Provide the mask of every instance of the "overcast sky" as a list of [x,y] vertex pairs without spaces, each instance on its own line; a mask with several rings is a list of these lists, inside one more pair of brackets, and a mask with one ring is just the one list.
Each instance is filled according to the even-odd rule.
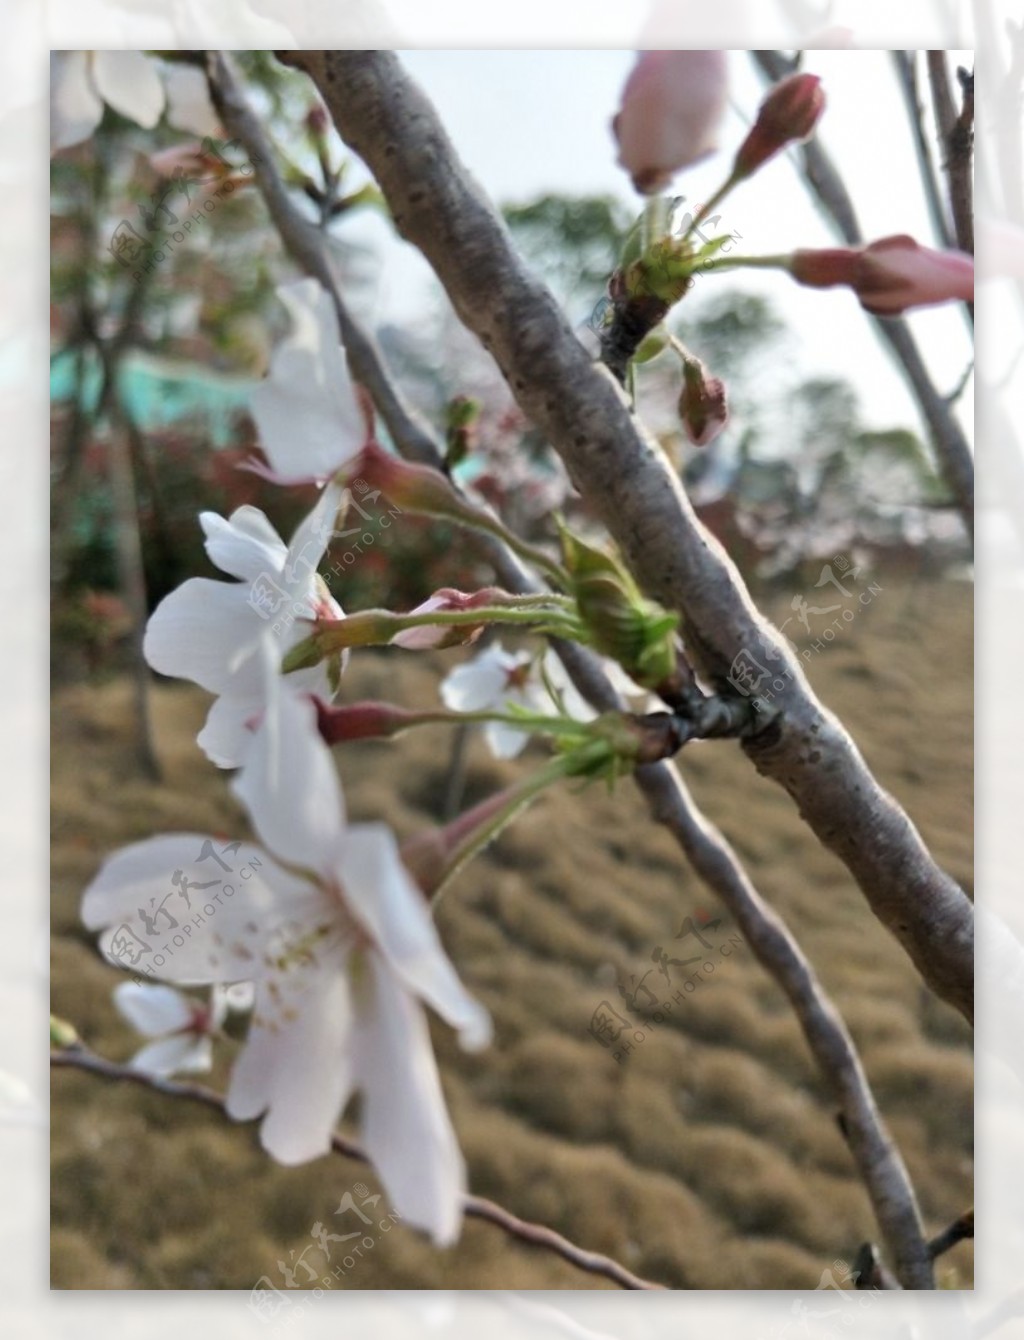
[[[634,56],[628,51],[418,51],[402,52],[402,59],[435,103],[462,158],[496,201],[527,201],[544,192],[616,194],[633,210],[641,205],[616,159],[609,123]],[[926,244],[933,241],[903,107],[887,52],[811,51],[804,67],[822,76],[829,104],[818,134],[843,171],[868,238],[907,231]],[[873,427],[920,423],[915,404],[852,294],[844,290],[802,290],[783,274],[742,271],[716,281],[760,290],[770,297],[799,338],[798,354],[804,374],[845,375],[862,395],[864,420]],[[800,182],[794,162],[780,156],[728,199],[722,207],[722,225],[742,234],[744,251],[765,253],[836,244]],[[364,219],[358,231],[382,251],[371,314],[379,321],[407,322],[421,312],[437,286],[415,249],[390,236],[386,227]],[[721,181],[764,90],[745,52],[731,54],[734,105],[722,137],[722,152],[679,177],[674,190],[694,201],[703,200]],[[971,359],[971,342],[962,311],[950,306],[916,313],[910,319],[940,391],[952,390]],[[960,411],[970,434],[974,401],[969,387]],[[970,52],[957,58],[972,65]]]

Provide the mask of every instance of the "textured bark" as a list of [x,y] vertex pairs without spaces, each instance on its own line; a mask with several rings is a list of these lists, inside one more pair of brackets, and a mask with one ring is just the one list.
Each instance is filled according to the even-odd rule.
[[324,96],[343,139],[368,163],[388,201],[398,230],[424,253],[441,280],[460,318],[494,356],[519,404],[562,456],[574,483],[614,536],[641,585],[650,595],[682,614],[690,653],[717,688],[726,685],[735,657],[745,652],[766,659],[785,683],[772,704],[780,710],[745,747],[758,769],[787,788],[816,834],[851,870],[876,915],[899,938],[929,985],[970,1019],[973,1012],[973,908],[961,888],[937,867],[907,816],[875,780],[838,720],[816,700],[789,645],[755,609],[732,562],[697,519],[678,478],[630,409],[610,373],[592,363],[546,287],[525,269],[494,209],[459,161],[433,108],[390,52],[301,52],[287,57],[308,70]]

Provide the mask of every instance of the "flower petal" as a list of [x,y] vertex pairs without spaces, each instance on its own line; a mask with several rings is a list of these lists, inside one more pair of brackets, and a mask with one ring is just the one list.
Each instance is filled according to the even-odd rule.
[[330,878],[345,840],[345,802],[330,750],[318,735],[316,707],[309,699],[296,696],[279,678],[272,668],[265,666],[267,702],[263,720],[254,735],[241,770],[231,788],[247,810],[254,828],[268,848],[282,860]]
[[387,824],[357,824],[348,830],[339,873],[347,903],[354,917],[365,927],[375,946],[407,989],[416,993],[458,1032],[463,1046],[472,1050],[488,1045],[492,1027],[486,1010],[468,994],[443,948],[426,901],[403,864],[395,836]]
[[150,617],[144,634],[143,651],[149,665],[161,674],[191,680],[210,692],[253,696],[259,692],[259,667],[250,661],[232,669],[239,652],[258,638],[262,624],[261,618],[249,600],[249,588],[242,584],[192,577],[164,598]]
[[216,698],[209,711],[204,726],[197,737],[197,742],[209,760],[220,768],[236,768],[242,764],[254,737],[254,727],[262,717],[264,706],[263,698],[251,696],[239,697],[224,696]]
[[165,103],[164,90],[156,64],[140,51],[93,51],[92,56],[92,70],[97,89],[104,100],[119,113],[147,129],[153,128],[160,119]]
[[330,484],[324,490],[316,505],[298,526],[289,544],[282,571],[282,585],[296,601],[304,597],[308,603],[308,616],[313,617],[318,598],[316,573],[332,537],[344,490],[339,484]]
[[445,1104],[425,1017],[420,1006],[395,980],[385,964],[370,955],[369,978],[363,985],[371,998],[360,1006],[354,1041],[356,1083],[363,1096],[361,1133],[364,1145],[381,1179],[389,1200],[404,1221],[429,1232],[439,1246],[449,1245],[459,1237],[466,1180],[465,1166]]
[[528,653],[507,653],[500,642],[494,642],[470,661],[458,666],[441,682],[440,693],[443,701],[449,709],[457,711],[480,711],[499,704],[503,699],[508,680],[508,672],[530,659]]
[[171,1037],[164,1038],[148,1044],[133,1056],[129,1064],[131,1069],[164,1078],[176,1073],[195,1073],[209,1071],[212,1067],[212,1044],[209,1037],[197,1037],[188,1032]]
[[352,1079],[351,1049],[353,1010],[346,964],[333,953],[318,954],[315,962],[258,986],[255,1007],[245,1047],[235,1063],[226,1100],[226,1111],[237,1121],[267,1113],[260,1132],[262,1146],[280,1163],[297,1164],[317,1157],[329,1151],[331,1135],[350,1094]]
[[[176,834],[151,838],[124,848],[107,859],[84,892],[80,918],[88,929],[101,930],[100,950],[114,965],[182,985],[208,984],[261,978],[276,969],[276,960],[307,931],[332,915],[326,896],[318,887],[280,868],[265,851],[249,844],[228,844],[203,834]],[[188,904],[181,887],[183,879],[188,888]]]
[[200,513],[199,520],[206,537],[205,548],[212,562],[223,571],[246,582],[254,581],[262,574],[275,574],[280,572],[287,552],[285,545],[263,512],[256,507],[245,505],[235,510],[228,519],[209,511]]
[[89,53],[83,51],[51,52],[50,79],[50,130],[51,152],[80,143],[91,135],[102,119],[103,103],[92,82],[89,67]]
[[502,722],[488,722],[484,728],[484,739],[496,758],[507,760],[516,758],[526,746],[530,738],[530,733]]
[[121,982],[113,990],[114,1003],[119,1012],[137,1032],[149,1037],[160,1037],[189,1027],[193,1018],[193,1004],[180,992],[169,986],[131,982]]
[[291,316],[292,329],[273,354],[269,375],[252,397],[251,406],[261,445],[275,473],[287,478],[331,476],[361,448],[367,435],[365,422],[354,392],[341,343],[336,313],[328,295],[315,279],[305,279],[278,288],[277,294]]
[[209,96],[207,83],[203,70],[175,63],[166,68],[165,79],[168,106],[167,119],[170,125],[200,137],[221,135],[222,128]]

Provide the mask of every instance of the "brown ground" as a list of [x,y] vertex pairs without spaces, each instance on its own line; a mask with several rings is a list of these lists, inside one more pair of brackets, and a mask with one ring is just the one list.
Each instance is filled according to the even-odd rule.
[[[595,1006],[614,995],[613,972],[643,974],[658,944],[685,958],[673,938],[687,913],[722,914],[623,782],[612,798],[603,791],[550,793],[449,889],[438,914],[444,937],[463,978],[494,1015],[497,1041],[481,1056],[464,1056],[443,1026],[434,1029],[451,1109],[469,1165],[471,1187],[670,1288],[814,1288],[824,1268],[876,1235],[869,1208],[800,1034],[778,991],[742,948],[619,1065],[587,1031]],[[210,1112],[129,1086],[62,1071],[53,1084],[53,1284],[65,1288],[247,1288],[304,1252],[315,1220],[343,1233],[331,1216],[345,1192],[373,1177],[337,1155],[294,1170],[272,1165],[257,1145],[254,1126],[234,1127]],[[732,744],[688,748],[682,759],[696,795],[737,847],[759,885],[796,932],[851,1026],[880,1102],[910,1167],[930,1232],[942,1227],[972,1202],[972,1088],[969,1032],[957,1016],[927,995],[902,951],[872,917],[838,862],[818,848],[780,789],[758,777]],[[205,695],[187,686],[161,686],[152,694],[165,784],[140,779],[128,745],[128,684],[119,680],[58,690],[53,708],[53,1006],[102,1054],[125,1060],[139,1043],[111,1008],[110,990],[118,979],[76,920],[80,892],[106,852],[125,842],[173,829],[245,832],[224,776],[207,764],[191,740],[205,710]],[[963,584],[887,588],[808,669],[814,683],[850,728],[877,774],[905,805],[942,863],[961,881],[971,881],[971,590]],[[401,1225],[381,1237],[336,1288],[583,1288],[611,1286],[471,1220],[456,1248],[444,1254]],[[436,816],[449,759],[446,735],[432,729],[393,744],[356,747],[340,762],[354,817],[387,817],[404,836]],[[429,704],[439,668],[460,655],[356,655],[345,693]],[[466,797],[476,799],[529,764],[498,765],[476,743]],[[943,1260],[946,1287],[970,1286],[973,1254],[966,1244]],[[223,1060],[211,1083],[225,1084]]]

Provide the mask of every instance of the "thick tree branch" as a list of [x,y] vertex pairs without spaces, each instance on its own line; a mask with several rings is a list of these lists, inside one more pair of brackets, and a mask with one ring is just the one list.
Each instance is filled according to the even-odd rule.
[[[487,1198],[466,1195],[463,1200],[463,1211],[466,1216],[488,1221],[519,1241],[550,1251],[586,1273],[603,1276],[624,1289],[655,1290],[663,1287],[642,1279],[611,1258],[581,1248],[545,1226],[521,1219]],[[78,1069],[109,1080],[134,1083],[169,1097],[187,1099],[204,1105],[227,1117],[224,1097],[212,1089],[192,1082],[181,1082],[151,1075],[111,1061],[78,1043],[65,1049],[51,1051],[50,1067]],[[332,1151],[362,1163],[370,1163],[370,1159],[357,1144],[335,1133],[332,1137]]]
[[[903,372],[927,425],[940,470],[954,497],[968,533],[973,537],[974,519],[974,463],[969,444],[952,410],[934,384],[907,323],[902,317],[872,317],[877,332],[888,346]],[[814,137],[799,149],[806,184],[843,240],[850,246],[858,246],[865,242],[852,202],[839,173],[819,139]],[[792,62],[778,51],[755,51],[752,56],[769,80],[776,81],[792,71]]]
[[843,727],[814,697],[791,647],[754,607],[732,562],[698,520],[678,478],[656,444],[638,423],[611,375],[593,364],[545,286],[526,271],[495,211],[459,161],[431,104],[404,74],[394,54],[381,52],[301,52],[288,57],[308,69],[325,98],[343,138],[367,162],[387,198],[398,230],[421,249],[441,279],[459,316],[495,357],[520,406],[559,452],[574,482],[616,539],[637,578],[650,595],[683,615],[691,654],[715,685],[726,686],[738,656],[766,657],[780,686],[767,727],[743,746],[761,771],[785,786],[820,839],[849,866],[875,913],[900,939],[928,984],[970,1019],[973,1007],[973,909],[958,885],[937,867],[905,813],[877,784]]
[[[699,875],[730,911],[759,961],[786,993],[841,1113],[852,1156],[867,1187],[900,1279],[909,1287],[930,1287],[931,1273],[914,1192],[903,1162],[884,1126],[849,1032],[788,928],[756,890],[723,835],[701,815],[675,768],[659,763],[638,771],[635,777],[654,818],[670,831]],[[581,692],[599,710],[615,710],[623,706],[596,657],[576,644],[552,638],[552,644]],[[326,258],[311,253],[325,250],[325,238],[317,234],[310,242],[293,224],[294,207],[284,194],[282,237],[294,260],[317,276],[330,271]],[[539,588],[506,547],[489,537],[484,537],[487,557],[508,589],[525,592]],[[242,91],[234,84],[224,91],[223,105],[233,109],[230,129],[256,158],[259,123],[248,115]],[[388,424],[398,445],[412,440],[415,454],[421,454],[419,427],[405,425],[399,417]],[[338,309],[345,311],[345,302],[332,271],[327,286]],[[258,154],[269,178],[278,176],[271,154]],[[390,376],[381,362],[374,375],[390,383]],[[389,388],[387,403],[401,406],[400,396]],[[441,449],[431,440],[429,453],[440,463]],[[358,329],[358,322],[346,311],[346,327]],[[226,67],[221,67],[217,80],[231,77]],[[297,238],[302,249],[298,252],[288,239]]]

